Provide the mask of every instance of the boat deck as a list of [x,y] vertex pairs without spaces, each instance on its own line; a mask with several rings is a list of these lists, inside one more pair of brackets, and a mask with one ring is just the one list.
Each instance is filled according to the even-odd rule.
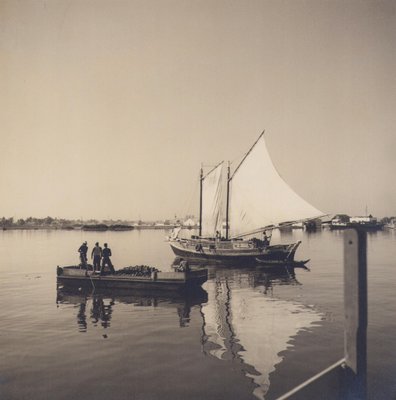
[[156,271],[148,275],[139,276],[121,273],[100,275],[100,274],[78,266],[71,266],[61,267],[57,266],[57,277],[58,283],[81,286],[88,285],[104,288],[149,288],[154,290],[159,289],[172,290],[185,288],[191,286],[201,285],[208,279],[208,273],[207,269],[202,269],[191,271],[187,271],[181,272],[177,271],[167,272]]
[[240,262],[249,263],[256,263],[258,258],[264,261],[276,263],[283,263],[294,260],[295,251],[301,242],[290,244],[269,245],[264,247],[258,247],[249,241],[223,241],[205,241],[184,239],[170,241],[170,245],[174,253],[178,256],[193,260],[208,260],[221,263],[236,263]]

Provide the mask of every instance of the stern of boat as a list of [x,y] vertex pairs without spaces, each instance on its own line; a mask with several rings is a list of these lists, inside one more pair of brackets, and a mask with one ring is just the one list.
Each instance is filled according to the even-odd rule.
[[196,284],[201,285],[208,280],[208,269],[198,269],[196,270],[191,270],[187,272],[186,273],[186,282],[189,284]]
[[263,263],[282,263],[282,264],[295,262],[294,261],[295,254],[297,250],[302,241],[298,241],[298,242],[290,244],[285,244],[273,245],[267,246],[264,250],[263,248],[262,254],[258,257],[256,257],[256,261]]
[[298,241],[298,242],[291,244],[289,246],[286,258],[286,261],[290,262],[294,261],[294,257],[298,247],[300,246],[301,242],[302,241]]

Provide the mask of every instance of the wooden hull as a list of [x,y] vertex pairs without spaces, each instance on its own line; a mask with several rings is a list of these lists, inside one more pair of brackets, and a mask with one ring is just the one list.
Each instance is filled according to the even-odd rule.
[[330,229],[333,230],[343,230],[349,228],[349,227],[348,223],[343,223],[345,224],[340,223],[338,224],[330,224]]
[[361,229],[367,231],[374,231],[383,230],[384,226],[384,224],[380,223],[350,223],[349,227],[352,228],[356,228]]
[[162,290],[183,290],[189,287],[202,285],[207,279],[208,275],[206,269],[184,272],[158,272],[149,276],[143,276],[119,275],[111,274],[102,276],[78,267],[71,266],[69,267],[57,267],[57,282],[64,285],[81,287],[88,286],[104,289],[132,289],[141,290],[148,289],[153,291]]
[[208,242],[196,240],[177,240],[169,242],[174,253],[178,256],[197,262],[227,264],[256,264],[258,259],[263,262],[281,264],[293,261],[295,253],[301,241],[293,244],[256,247],[247,241],[231,243],[233,242],[224,243],[220,242]]

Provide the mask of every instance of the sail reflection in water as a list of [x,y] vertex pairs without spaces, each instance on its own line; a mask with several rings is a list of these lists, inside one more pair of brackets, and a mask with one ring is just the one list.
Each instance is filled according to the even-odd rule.
[[[309,328],[322,319],[322,315],[310,308],[297,303],[276,298],[276,291],[282,285],[299,285],[292,267],[284,267],[283,272],[272,273],[262,267],[250,268],[227,268],[209,267],[209,280],[200,288],[184,294],[135,292],[105,291],[84,291],[59,288],[57,292],[57,306],[74,307],[77,326],[80,332],[87,332],[93,329],[102,329],[101,335],[105,338],[112,329],[112,323],[118,326],[124,317],[128,322],[124,327],[133,326],[135,335],[128,340],[138,342],[148,335],[147,348],[142,346],[141,360],[147,360],[146,354],[151,345],[158,346],[158,339],[165,340],[175,326],[182,328],[192,326],[199,329],[199,333],[193,329],[187,336],[200,341],[200,348],[204,355],[228,362],[235,362],[245,378],[254,383],[253,396],[263,400],[270,386],[269,375],[282,360],[281,353],[292,346],[291,341],[301,330]],[[155,322],[147,323],[155,315],[161,328],[162,336],[157,329],[153,330]],[[168,358],[168,352],[162,353],[166,346],[155,347],[161,354],[160,361]],[[183,352],[183,344],[186,339],[180,338],[180,342],[175,342],[177,351]],[[195,318],[200,316],[202,320],[189,320],[195,307]],[[183,367],[186,379],[190,379],[187,368]],[[157,332],[158,337],[150,336],[153,332]],[[130,312],[135,310],[135,320]],[[143,313],[136,312],[139,307]],[[154,309],[157,314],[151,314]],[[148,363],[147,368],[153,368]],[[116,335],[118,329],[114,327]]]
[[277,285],[299,285],[292,270],[286,269],[280,274],[273,274],[261,271],[230,270],[218,270],[214,272],[215,276],[205,284],[205,288],[208,293],[208,301],[202,308],[205,335],[204,350],[207,354],[222,360],[239,360],[242,364],[246,377],[251,378],[257,386],[253,393],[258,399],[263,399],[269,388],[269,375],[282,360],[281,352],[291,347],[290,340],[301,330],[311,327],[323,317],[314,310],[300,304],[273,298],[273,287]]
[[119,303],[130,305],[134,307],[142,307],[155,308],[160,307],[175,308],[179,326],[182,327],[188,326],[190,317],[191,307],[207,302],[207,293],[201,288],[195,288],[191,293],[185,294],[162,294],[136,291],[106,290],[94,291],[90,290],[66,288],[60,286],[57,290],[57,305],[73,305],[78,307],[77,320],[78,330],[81,332],[86,332],[89,326],[87,320],[91,322],[93,327],[100,326],[105,329],[110,327],[113,311]]

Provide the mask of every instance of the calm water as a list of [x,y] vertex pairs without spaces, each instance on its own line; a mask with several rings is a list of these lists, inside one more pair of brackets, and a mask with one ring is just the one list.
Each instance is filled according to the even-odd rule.
[[[91,248],[95,241],[108,242],[114,254],[112,258],[116,267],[139,264],[156,266],[163,270],[169,269],[174,257],[164,239],[166,231],[107,232],[103,233],[72,231],[0,231],[0,251],[2,255],[0,270],[1,333],[0,394],[1,399],[184,399],[273,399],[343,357],[342,232],[323,231],[313,234],[296,231],[279,237],[282,242],[302,240],[296,259],[310,259],[310,271],[296,269],[294,273],[272,274],[260,268],[210,268],[210,278],[197,293],[187,296],[163,296],[148,293],[124,292],[58,291],[56,285],[56,266],[77,263],[77,249],[83,240],[87,240]],[[368,235],[369,312],[368,345],[369,399],[396,399],[396,326],[394,292],[396,284],[396,231],[374,233]]]

